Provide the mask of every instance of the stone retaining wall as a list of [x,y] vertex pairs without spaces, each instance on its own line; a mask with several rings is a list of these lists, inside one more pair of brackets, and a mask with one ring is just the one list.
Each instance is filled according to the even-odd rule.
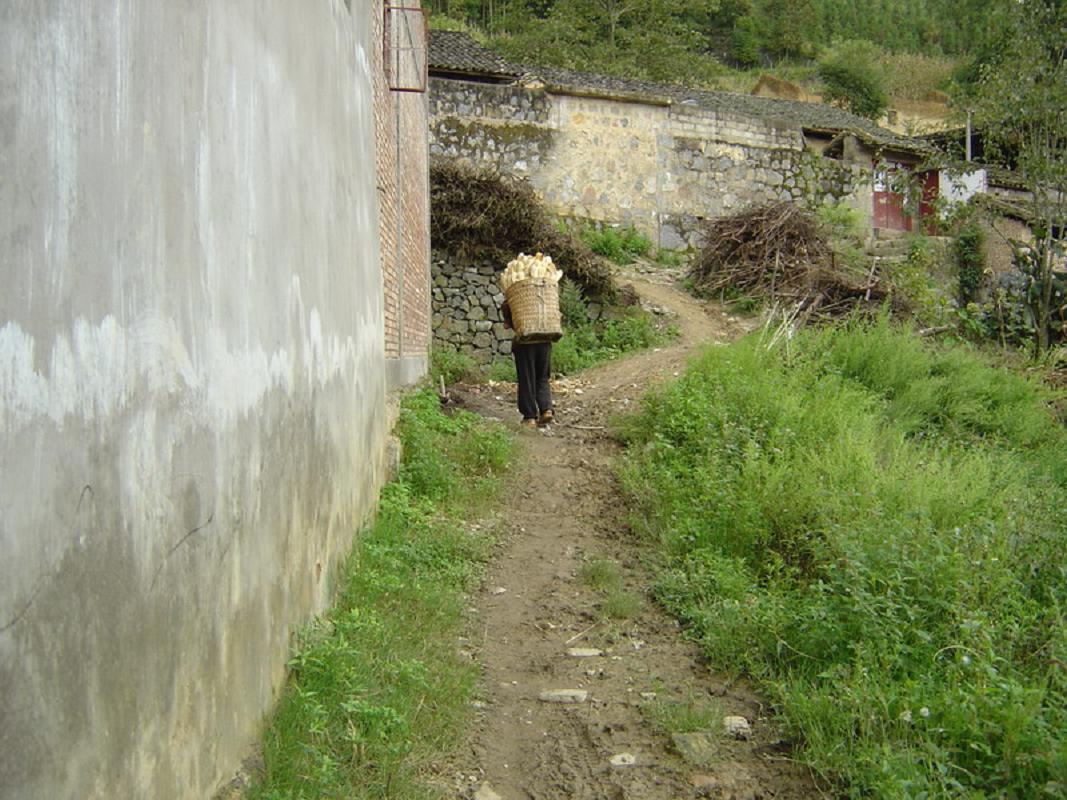
[[432,261],[432,322],[435,346],[443,346],[472,355],[477,361],[486,362],[511,353],[512,331],[504,327],[500,310],[504,298],[497,283],[497,277],[503,266],[491,261],[462,263],[444,254],[435,252]]

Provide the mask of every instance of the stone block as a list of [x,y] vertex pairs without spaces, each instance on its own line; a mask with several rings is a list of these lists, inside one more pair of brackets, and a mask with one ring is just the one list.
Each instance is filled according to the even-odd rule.
[[492,321],[484,320],[474,322],[474,330],[477,332],[487,332],[492,330],[493,325]]
[[483,349],[487,349],[493,347],[494,340],[490,333],[486,332],[476,333],[473,339],[473,343],[476,348]]

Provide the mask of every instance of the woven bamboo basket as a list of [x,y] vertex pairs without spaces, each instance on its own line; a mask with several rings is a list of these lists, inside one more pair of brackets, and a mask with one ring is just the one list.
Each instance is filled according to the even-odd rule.
[[559,304],[559,292],[557,283],[547,278],[528,278],[510,285],[505,293],[511,313],[516,343],[554,342],[562,337],[562,325]]

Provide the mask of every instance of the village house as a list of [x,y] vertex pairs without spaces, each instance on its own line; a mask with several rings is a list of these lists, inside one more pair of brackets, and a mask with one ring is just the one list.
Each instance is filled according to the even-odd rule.
[[[739,210],[748,204],[781,199],[816,205],[841,202],[854,207],[871,232],[918,230],[920,217],[932,217],[941,182],[939,171],[922,169],[930,148],[925,142],[889,131],[863,118],[828,105],[767,97],[708,91],[541,66],[525,68],[510,64],[462,32],[432,31],[429,49],[431,153],[486,166],[527,179],[550,208],[559,216],[638,228],[662,248],[681,249],[696,245],[701,221]],[[922,198],[904,191],[905,178],[922,182]]]

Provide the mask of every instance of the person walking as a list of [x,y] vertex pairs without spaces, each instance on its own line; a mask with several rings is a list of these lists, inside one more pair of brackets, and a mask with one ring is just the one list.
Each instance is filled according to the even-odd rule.
[[[549,426],[554,420],[554,407],[550,384],[552,343],[548,341],[543,342],[517,343],[513,341],[512,352],[515,362],[518,385],[517,401],[518,409],[522,415],[522,425],[529,428]],[[504,323],[509,330],[513,328],[510,307],[505,299],[501,309]]]

